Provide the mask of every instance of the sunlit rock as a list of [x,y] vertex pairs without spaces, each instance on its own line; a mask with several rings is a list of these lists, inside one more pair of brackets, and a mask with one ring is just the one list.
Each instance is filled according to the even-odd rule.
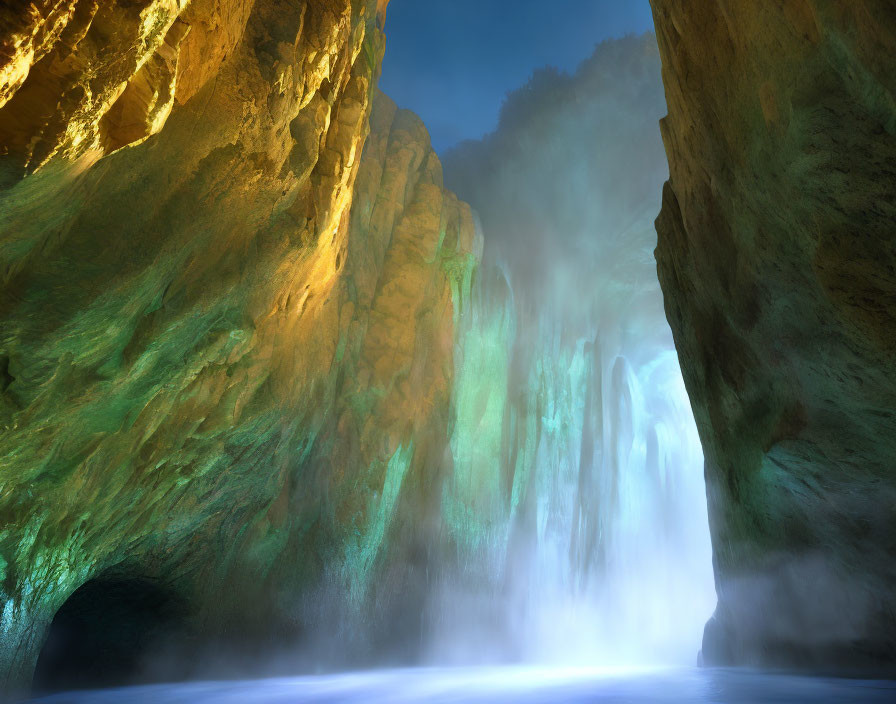
[[153,134],[163,127],[172,106],[180,43],[189,29],[189,24],[178,17],[187,5],[186,0],[153,0],[147,3],[83,1],[31,4],[4,28],[2,40],[8,51],[0,85],[0,143],[2,147],[2,180],[9,184],[44,165],[55,155],[71,160],[92,153],[91,160]]
[[[272,645],[293,646],[322,608],[309,595],[335,584],[330,609],[367,622],[405,570],[426,572],[424,561],[407,559],[434,532],[421,523],[430,505],[424,500],[447,446],[456,318],[476,266],[474,229],[470,210],[442,188],[440,166],[420,121],[381,98],[367,157],[361,157],[383,49],[383,2],[197,2],[80,3],[9,25],[11,52],[0,115],[4,176],[0,198],[0,466],[4,523],[0,537],[0,676],[7,691],[25,688],[55,613],[80,588],[95,596],[75,603],[103,604],[103,584],[126,590],[147,580],[178,604],[175,631],[187,635],[135,677],[178,677],[204,664],[200,644],[215,640],[219,654],[235,648],[243,665]],[[100,605],[89,620],[101,635],[113,616]],[[415,539],[396,542],[391,563],[382,554],[397,529]]]

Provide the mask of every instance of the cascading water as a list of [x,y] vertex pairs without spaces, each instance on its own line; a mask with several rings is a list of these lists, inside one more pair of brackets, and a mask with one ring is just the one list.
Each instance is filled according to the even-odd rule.
[[501,274],[474,299],[470,328],[458,357],[457,414],[452,442],[453,472],[447,480],[442,510],[458,547],[460,572],[444,586],[441,627],[435,629],[434,659],[512,658],[527,661],[582,664],[694,662],[704,623],[715,604],[700,444],[658,293],[651,309],[620,294],[603,311],[597,326],[578,328],[555,305],[539,311],[533,324],[521,324],[512,296],[495,295],[494,289],[511,290]]
[[450,263],[456,339],[448,450],[412,471],[413,447],[403,447],[392,457],[370,501],[368,515],[349,539],[324,588],[306,596],[300,620],[314,626],[303,657],[318,667],[416,662],[432,664],[544,663],[568,665],[693,664],[715,600],[701,448],[665,314],[653,254],[657,236],[653,225],[668,167],[655,123],[665,111],[655,38],[647,36],[602,44],[575,76],[547,72],[508,99],[499,131],[481,143],[467,145],[445,157],[445,181],[478,211],[483,256]]
[[668,170],[656,123],[665,110],[655,38],[648,36],[603,43],[575,76],[547,72],[508,99],[499,131],[481,143],[468,145],[445,157],[445,183],[477,210],[480,254],[442,261],[452,288],[454,347],[451,399],[437,437],[411,436],[358,487],[367,508],[329,561],[319,588],[303,593],[296,620],[306,626],[298,658],[313,669],[405,664],[549,663],[562,665],[693,664],[715,600],[701,450],[663,305],[653,257],[656,235],[653,223]]
[[605,44],[575,77],[551,74],[509,97],[499,131],[481,143],[463,147],[446,159],[447,181],[480,211],[487,249],[456,355],[455,422],[452,438],[453,465],[443,491],[443,519],[457,552],[455,569],[447,569],[433,611],[431,654],[433,661],[493,659],[583,664],[694,663],[704,624],[715,604],[701,448],[664,311],[653,258],[656,236],[652,223],[667,170],[655,125],[664,109],[655,44],[648,38]]

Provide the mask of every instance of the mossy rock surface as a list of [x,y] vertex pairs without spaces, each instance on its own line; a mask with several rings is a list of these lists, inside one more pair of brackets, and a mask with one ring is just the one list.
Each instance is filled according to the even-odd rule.
[[[51,620],[74,592],[99,580],[146,580],[177,599],[181,629],[196,643],[294,643],[322,613],[312,596],[327,583],[348,599],[339,609],[366,612],[395,520],[404,520],[406,487],[427,484],[428,460],[446,446],[456,298],[464,294],[458,265],[474,252],[471,211],[442,188],[440,167],[421,122],[376,94],[376,82],[384,47],[382,0],[159,2],[105,4],[85,21],[87,3],[61,3],[55,15],[36,2],[28,25],[4,22],[0,42],[15,44],[29,31],[42,43],[35,54],[10,55],[24,76],[0,87],[0,130],[4,176],[0,204],[0,688],[13,693],[27,687]],[[373,136],[364,152],[374,100]]]
[[890,2],[806,0],[771,3],[718,2],[699,6],[678,0],[652,0],[663,64],[669,114],[662,124],[671,175],[658,224],[657,262],[669,317],[704,446],[719,605],[704,642],[705,662],[883,670],[896,664],[896,375],[896,11]]

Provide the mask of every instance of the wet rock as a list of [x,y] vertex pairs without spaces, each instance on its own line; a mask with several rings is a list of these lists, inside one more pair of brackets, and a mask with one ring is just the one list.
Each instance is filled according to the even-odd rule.
[[896,449],[896,206],[896,10],[886,1],[835,2],[800,0],[761,5],[730,1],[695,6],[679,0],[653,0],[669,113],[662,126],[671,172],[658,225],[657,261],[666,306],[704,446],[719,607],[706,632],[703,657],[707,663],[882,669],[896,662],[896,486],[892,458]]

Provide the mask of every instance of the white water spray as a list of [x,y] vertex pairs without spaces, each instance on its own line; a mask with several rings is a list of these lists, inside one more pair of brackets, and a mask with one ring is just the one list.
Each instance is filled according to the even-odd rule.
[[693,664],[715,600],[701,448],[665,314],[653,256],[657,236],[653,227],[667,170],[656,122],[666,111],[653,37],[604,43],[573,77],[546,71],[508,100],[499,130],[481,143],[466,145],[446,158],[447,183],[480,211],[486,255],[456,357],[455,426],[452,439],[453,467],[444,487],[443,518],[457,549],[457,564],[447,572],[433,611],[433,661],[510,660],[564,664],[611,665],[634,663]]

